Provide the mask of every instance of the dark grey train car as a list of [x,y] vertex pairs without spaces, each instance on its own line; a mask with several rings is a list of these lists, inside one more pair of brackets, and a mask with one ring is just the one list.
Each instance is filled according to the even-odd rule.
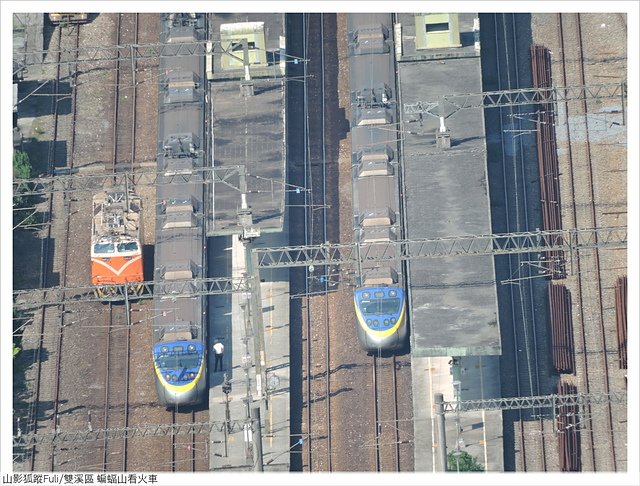
[[[173,297],[190,285],[189,280],[206,277],[206,242],[204,226],[205,198],[204,184],[200,182],[168,183],[174,174],[190,174],[203,166],[205,156],[203,148],[205,102],[204,59],[201,55],[160,58],[160,74],[158,133],[158,170],[162,172],[157,185],[156,224],[156,237],[154,267],[154,280],[161,282],[154,290],[153,355],[156,385],[160,403],[168,407],[194,405],[205,400],[207,393],[206,358],[206,304],[203,296]],[[161,41],[166,44],[204,40],[205,34],[205,16],[201,14],[161,14]]]
[[393,257],[384,261],[367,261],[360,265],[360,278],[354,294],[358,337],[364,350],[370,353],[405,351],[407,340],[407,329],[404,292],[403,265],[386,246],[402,237],[402,227],[399,194],[399,185],[397,107],[392,18],[390,14],[348,14],[348,26],[352,148],[353,214],[354,240],[362,245],[373,246],[372,256],[381,243],[380,252]]

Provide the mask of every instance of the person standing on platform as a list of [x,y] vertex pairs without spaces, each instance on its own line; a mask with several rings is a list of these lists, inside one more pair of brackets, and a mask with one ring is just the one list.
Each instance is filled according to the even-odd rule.
[[224,345],[220,341],[216,339],[213,346],[215,357],[214,372],[218,372],[218,365],[220,365],[220,371],[224,371],[222,360],[224,351]]

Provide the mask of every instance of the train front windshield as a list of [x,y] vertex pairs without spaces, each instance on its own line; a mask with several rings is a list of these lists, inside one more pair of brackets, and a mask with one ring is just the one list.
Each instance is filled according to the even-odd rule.
[[399,298],[389,298],[387,299],[378,299],[365,301],[361,301],[360,306],[363,314],[370,315],[385,315],[399,313],[400,304],[401,302]]
[[118,243],[117,248],[118,252],[138,251],[138,246],[136,242],[126,242],[124,243]]
[[196,353],[173,353],[169,354],[160,354],[156,360],[160,369],[177,369],[184,368],[189,369],[198,368],[200,361],[200,355]]

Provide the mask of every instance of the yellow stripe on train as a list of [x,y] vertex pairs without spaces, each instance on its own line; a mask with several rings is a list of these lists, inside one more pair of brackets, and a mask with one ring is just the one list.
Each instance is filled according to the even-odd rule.
[[187,392],[194,388],[201,376],[204,368],[204,358],[197,375],[192,381],[184,385],[173,385],[166,381],[163,375],[160,371],[156,363],[155,359],[153,359],[155,372],[165,388],[172,392],[181,393]]

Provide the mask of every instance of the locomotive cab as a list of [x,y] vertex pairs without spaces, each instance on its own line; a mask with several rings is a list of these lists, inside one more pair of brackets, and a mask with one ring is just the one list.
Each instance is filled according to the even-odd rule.
[[362,348],[370,353],[381,351],[398,351],[404,348],[406,343],[405,302],[403,289],[399,287],[365,287],[356,291],[354,295],[356,312],[358,323],[358,335]]
[[205,356],[203,343],[192,339],[191,333],[186,332],[182,333],[169,333],[164,337],[169,340],[156,343],[153,348],[153,359],[156,376],[156,388],[162,404],[168,407],[194,405],[199,403],[203,400],[206,388],[205,372]]
[[[96,286],[96,294],[100,297],[107,297],[116,294],[116,290],[107,286],[144,281],[143,270],[142,248],[140,239],[141,233],[141,217],[142,211],[141,198],[126,188],[107,190],[106,193],[94,195],[93,202],[92,236],[90,256],[91,262],[92,284]],[[128,289],[131,294],[138,295],[142,289],[142,285],[137,285]]]

